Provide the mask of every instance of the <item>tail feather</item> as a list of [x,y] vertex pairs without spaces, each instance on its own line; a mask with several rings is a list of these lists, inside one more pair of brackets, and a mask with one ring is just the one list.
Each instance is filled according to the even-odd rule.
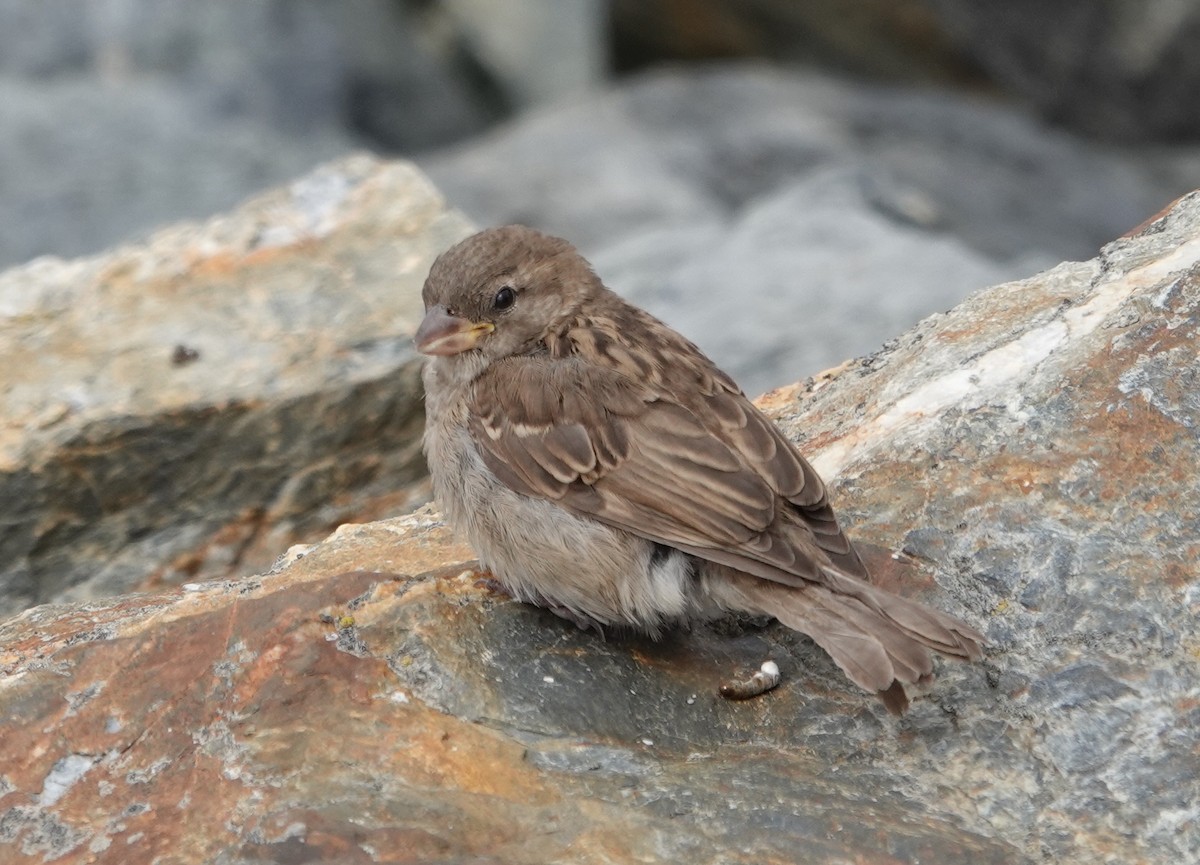
[[826,585],[787,586],[725,569],[718,579],[710,581],[710,588],[719,602],[728,608],[773,616],[783,624],[812,638],[853,682],[880,697],[890,711],[901,715],[909,703],[904,685],[924,685],[932,678],[933,662],[930,649],[954,658],[976,660],[982,656],[983,635],[954,617],[886,591],[850,576],[831,571]]
[[812,593],[812,600],[825,607],[845,621],[852,623],[863,631],[868,633],[882,645],[893,667],[893,678],[911,684],[922,682],[932,674],[933,668],[932,656],[924,644],[913,639],[884,616],[854,599],[844,597],[819,587],[817,591]]
[[789,597],[774,599],[771,612],[784,625],[808,635],[833,658],[835,662],[852,681],[869,691],[878,691],[888,688],[896,678],[893,664],[883,644],[874,636],[841,617],[818,606]]
[[914,600],[890,593],[878,587],[852,578],[840,577],[840,583],[851,583],[856,591],[845,593],[861,601],[891,622],[910,637],[946,656],[962,660],[977,661],[982,658],[982,646],[986,641],[983,634],[955,617]]

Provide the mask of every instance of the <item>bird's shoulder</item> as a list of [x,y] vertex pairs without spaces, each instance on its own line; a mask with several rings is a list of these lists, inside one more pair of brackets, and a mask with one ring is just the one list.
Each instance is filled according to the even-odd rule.
[[665,401],[687,404],[720,394],[745,398],[737,384],[721,370],[690,340],[652,315],[608,292],[603,302],[573,319],[547,341],[549,352],[557,356],[579,358],[587,363],[625,376],[642,384]]
[[711,420],[717,428],[722,417],[736,413],[738,426],[745,426],[740,407],[755,411],[736,384],[691,342],[653,316],[612,296],[559,324],[526,351],[495,362],[472,383],[473,407],[478,415],[526,428],[581,423],[588,425],[633,422],[649,414],[690,414],[692,421],[707,429]]

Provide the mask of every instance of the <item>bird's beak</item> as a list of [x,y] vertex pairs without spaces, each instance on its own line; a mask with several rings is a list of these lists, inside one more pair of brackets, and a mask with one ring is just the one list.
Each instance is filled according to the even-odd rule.
[[437,305],[428,310],[414,337],[415,344],[418,351],[427,355],[444,356],[455,355],[473,348],[481,337],[490,333],[495,329],[494,324],[486,322],[474,323],[466,319],[449,314],[444,306]]

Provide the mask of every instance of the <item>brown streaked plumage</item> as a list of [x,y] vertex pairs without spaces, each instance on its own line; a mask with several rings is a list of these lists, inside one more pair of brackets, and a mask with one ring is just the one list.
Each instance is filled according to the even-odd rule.
[[480,232],[443,253],[433,265],[423,291],[427,315],[416,335],[417,348],[431,356],[424,373],[427,397],[426,448],[437,498],[451,521],[464,530],[482,561],[516,598],[546,606],[582,625],[628,624],[654,633],[676,621],[733,610],[769,615],[813,638],[855,683],[879,695],[895,713],[908,706],[904,685],[925,682],[933,671],[930,649],[955,658],[979,659],[983,636],[956,618],[872,585],[862,562],[836,521],[822,481],[789,441],[697,347],[661,322],[607,290],[569,243],[517,225]]

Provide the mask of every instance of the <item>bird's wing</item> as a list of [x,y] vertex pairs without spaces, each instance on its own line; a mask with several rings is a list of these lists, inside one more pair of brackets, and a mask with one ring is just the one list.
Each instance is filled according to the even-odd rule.
[[570,357],[558,359],[544,356],[509,358],[492,365],[476,382],[471,403],[471,432],[488,467],[514,491],[555,501],[568,510],[707,559],[782,583],[825,582],[829,563],[844,573],[865,577],[867,573],[834,518],[822,481],[782,433],[739,392],[711,378],[703,388],[689,388],[690,406],[611,367]]

